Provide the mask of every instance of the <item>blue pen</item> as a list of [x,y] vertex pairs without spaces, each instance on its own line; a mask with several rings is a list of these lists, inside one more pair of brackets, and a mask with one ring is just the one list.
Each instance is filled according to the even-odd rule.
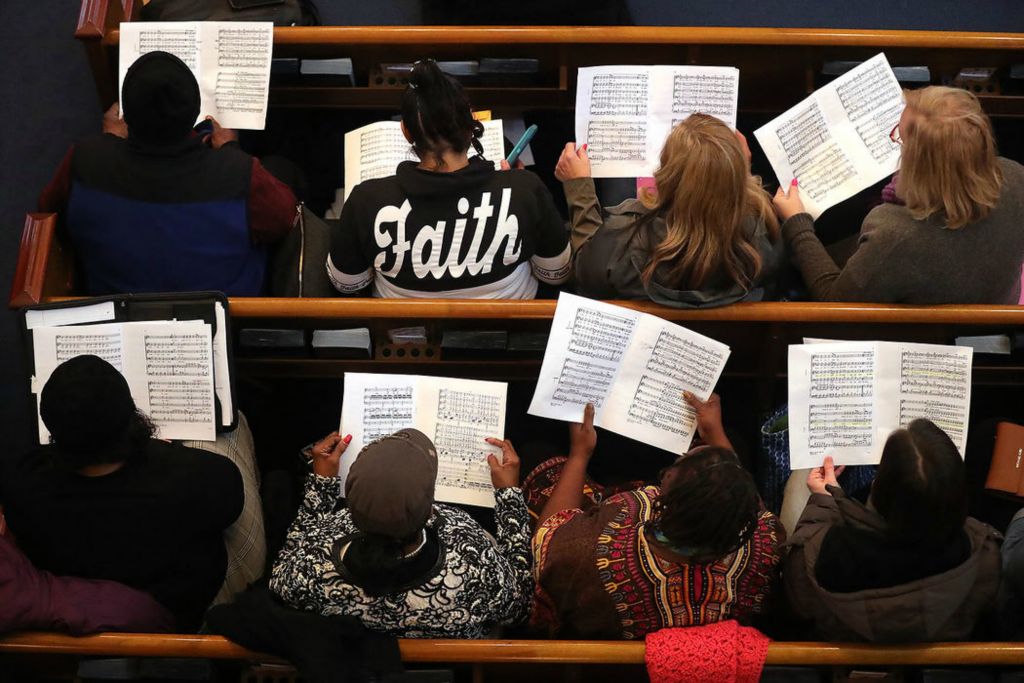
[[538,126],[534,124],[527,129],[513,148],[506,160],[510,167],[514,165],[523,151],[533,138],[538,130]]

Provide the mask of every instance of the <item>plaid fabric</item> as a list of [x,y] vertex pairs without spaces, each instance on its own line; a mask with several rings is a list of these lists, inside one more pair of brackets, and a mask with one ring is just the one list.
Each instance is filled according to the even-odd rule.
[[212,604],[231,602],[234,597],[263,576],[266,560],[266,544],[260,492],[260,474],[256,464],[253,438],[245,416],[238,412],[238,426],[234,431],[219,435],[216,441],[186,441],[184,445],[222,455],[232,461],[238,468],[243,479],[244,503],[242,512],[234,524],[225,531],[225,541],[228,557],[228,564],[224,583]]

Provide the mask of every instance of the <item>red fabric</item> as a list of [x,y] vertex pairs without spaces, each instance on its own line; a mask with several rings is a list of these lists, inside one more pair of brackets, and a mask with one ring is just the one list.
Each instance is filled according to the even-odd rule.
[[65,209],[69,199],[71,183],[71,163],[75,147],[71,147],[66,154],[53,178],[40,195],[38,202],[39,211],[62,213]]
[[664,629],[647,635],[645,659],[651,683],[755,683],[759,681],[767,653],[769,639],[754,628],[740,626],[735,620],[730,620],[702,626]]
[[275,242],[286,235],[292,227],[296,214],[297,199],[290,188],[267,171],[258,160],[254,158],[251,176],[249,206],[250,232],[253,242],[257,244],[267,244]]

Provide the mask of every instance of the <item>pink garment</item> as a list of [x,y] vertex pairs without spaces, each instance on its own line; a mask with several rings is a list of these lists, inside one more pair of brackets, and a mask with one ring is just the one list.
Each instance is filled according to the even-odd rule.
[[646,664],[651,683],[758,683],[766,659],[769,639],[754,628],[740,626],[734,619],[702,626],[663,629],[646,636]]

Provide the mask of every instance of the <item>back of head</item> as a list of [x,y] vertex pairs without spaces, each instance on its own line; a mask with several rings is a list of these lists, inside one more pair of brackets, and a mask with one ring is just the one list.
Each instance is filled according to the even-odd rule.
[[694,561],[709,562],[726,556],[748,541],[756,530],[760,513],[760,499],[752,477],[740,464],[734,451],[718,447],[704,447],[693,451],[674,464],[675,476],[662,490],[655,504],[654,528],[675,548],[684,552]]
[[953,534],[962,529],[966,518],[967,501],[964,463],[955,446],[947,434],[928,419],[913,420],[906,428],[892,432],[885,445],[872,489],[871,501],[876,510],[885,518],[889,536],[895,541],[906,543],[941,544],[950,539]]
[[470,103],[460,83],[443,72],[434,60],[421,60],[414,64],[407,88],[403,94],[401,108],[402,120],[412,140],[415,153],[422,159],[432,158],[438,159],[446,150],[457,154],[465,153],[471,145],[481,157],[484,151],[479,140],[483,133],[483,124],[473,118]]
[[182,60],[167,52],[155,51],[144,54],[129,67],[122,85],[121,106],[130,137],[149,144],[168,144],[180,141],[190,133],[200,113],[200,94],[198,84],[193,74]]
[[56,368],[43,388],[40,398],[40,415],[51,435],[51,440],[68,466],[74,469],[96,464],[121,462],[127,459],[140,440],[148,439],[153,433],[152,424],[137,412],[126,380],[110,363],[96,356],[84,355],[69,359]]
[[936,214],[943,217],[949,228],[959,228],[983,218],[995,207],[1001,190],[1002,181],[991,123],[984,113],[976,96],[966,90],[940,86],[931,86],[922,89],[906,92],[906,111],[900,128],[902,141],[901,164],[897,193],[905,202],[913,218],[922,220]]
[[748,161],[735,133],[717,118],[702,114],[692,114],[672,130],[662,150],[660,166],[655,173],[657,196],[644,195],[643,199],[654,215],[661,215],[666,222],[667,234],[664,240],[652,248],[651,258],[642,275],[646,284],[658,273],[662,273],[660,285],[698,290],[719,273],[748,290],[760,270],[761,260],[758,251],[744,232],[744,223],[750,217],[764,219],[773,238],[778,232],[778,225],[768,197],[757,179],[750,174]]

